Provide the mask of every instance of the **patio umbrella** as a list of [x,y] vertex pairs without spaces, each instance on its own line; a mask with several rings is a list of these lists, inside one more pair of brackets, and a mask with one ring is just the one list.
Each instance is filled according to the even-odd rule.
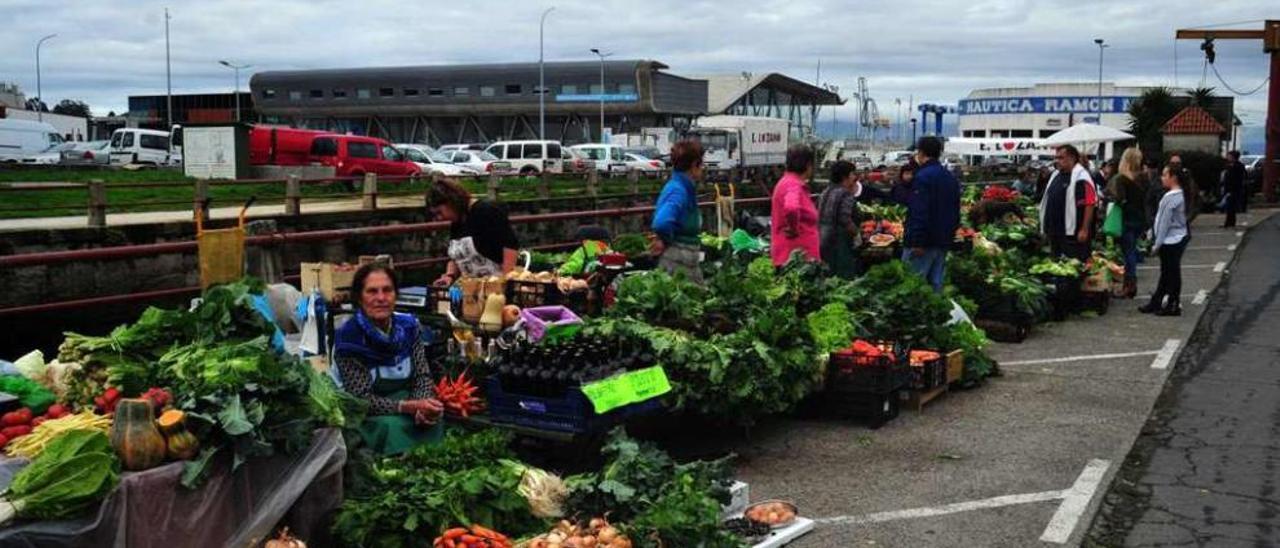
[[1043,140],[1042,146],[1049,147],[1055,147],[1069,144],[1088,145],[1135,139],[1133,135],[1105,126],[1094,124],[1079,124],[1058,132]]

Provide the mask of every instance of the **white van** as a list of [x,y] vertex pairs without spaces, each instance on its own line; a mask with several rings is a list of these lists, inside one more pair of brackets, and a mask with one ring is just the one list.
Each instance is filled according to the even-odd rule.
[[0,119],[0,162],[16,163],[21,162],[24,157],[29,157],[48,150],[64,142],[63,138],[51,124],[42,122],[13,119]]
[[123,128],[113,131],[110,147],[110,161],[111,165],[146,164],[158,166],[170,164],[170,132],[135,128]]
[[485,151],[501,160],[509,162],[513,171],[525,176],[534,175],[544,172],[558,174],[563,173],[563,161],[561,144],[557,141],[531,141],[513,141],[497,142],[489,146]]
[[595,162],[596,169],[603,174],[615,173],[626,173],[629,169],[628,159],[623,146],[610,144],[582,144],[569,147]]

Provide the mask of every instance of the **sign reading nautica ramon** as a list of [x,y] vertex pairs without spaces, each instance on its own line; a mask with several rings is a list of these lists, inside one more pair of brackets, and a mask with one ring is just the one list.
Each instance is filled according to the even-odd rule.
[[1025,113],[1115,113],[1126,112],[1134,98],[1114,96],[1108,97],[1084,96],[1074,97],[1012,97],[963,100],[959,101],[959,110],[961,114],[1002,114]]

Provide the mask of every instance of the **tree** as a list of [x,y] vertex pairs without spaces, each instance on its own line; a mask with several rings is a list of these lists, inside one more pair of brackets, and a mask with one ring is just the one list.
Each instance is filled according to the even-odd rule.
[[1214,87],[1199,87],[1186,93],[1191,99],[1192,105],[1208,110],[1212,99],[1216,97]]
[[71,99],[63,99],[53,108],[52,112],[59,114],[87,118],[91,117],[91,112],[90,108],[85,102]]
[[1159,158],[1163,153],[1163,140],[1162,127],[1179,111],[1172,95],[1167,88],[1158,87],[1147,90],[1137,99],[1132,102],[1128,111],[1131,118],[1130,129],[1145,157],[1152,158]]
[[41,99],[32,97],[34,98],[27,98],[25,106],[26,110],[44,112],[50,112],[47,106]]

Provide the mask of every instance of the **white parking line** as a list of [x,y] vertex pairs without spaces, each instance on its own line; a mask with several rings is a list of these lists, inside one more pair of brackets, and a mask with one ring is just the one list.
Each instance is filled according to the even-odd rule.
[[1097,491],[1110,465],[1109,460],[1095,459],[1089,462],[1071,487],[1065,490],[1058,490],[1002,496],[977,500],[904,510],[880,512],[858,516],[837,516],[815,519],[815,523],[827,525],[862,525],[908,519],[933,517],[977,510],[1060,500],[1062,501],[1041,537],[1040,541],[1062,544],[1068,541]]
[[1192,302],[1192,304],[1197,306],[1205,304],[1208,297],[1208,290],[1201,289],[1195,296]]
[[1087,509],[1099,486],[1110,464],[1107,460],[1096,459],[1089,462],[1072,487],[1064,492],[1065,496],[1062,503],[1040,538],[1041,541],[1062,544],[1067,542],[1076,528],[1081,517]]
[[1238,238],[1243,237],[1244,233],[1244,232],[1240,231],[1242,232],[1236,232],[1235,235]]
[[1238,248],[1238,244],[1232,244],[1227,247],[1228,251],[1236,251]]
[[1154,351],[1146,351],[1123,353],[1118,353],[1087,355],[1073,356],[1058,358],[1053,358],[999,362],[1003,366],[1036,365],[1044,364],[1117,359],[1148,356],[1159,356],[1160,350]]
[[1214,267],[1213,271],[1216,273],[1221,273],[1225,271],[1227,264],[1226,262],[1218,262]]
[[1170,364],[1180,345],[1180,340],[1176,339],[1168,339],[1163,347],[1158,353],[1151,364],[1151,368],[1156,369],[1166,369]]

